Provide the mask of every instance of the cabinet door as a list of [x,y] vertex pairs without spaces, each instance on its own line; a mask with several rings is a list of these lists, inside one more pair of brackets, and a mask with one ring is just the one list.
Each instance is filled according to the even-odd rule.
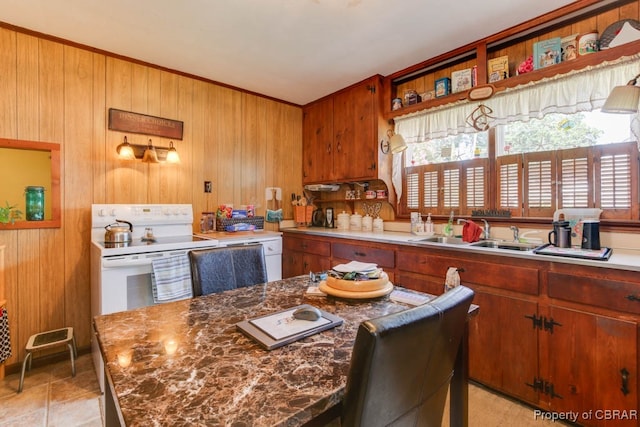
[[333,116],[334,138],[334,180],[349,180],[372,179],[377,178],[377,107],[376,97],[380,89],[376,83],[376,79],[370,79],[365,82],[338,93],[334,97],[334,112]]
[[303,263],[303,253],[295,251],[288,250],[284,247],[282,257],[282,274],[283,278],[287,278],[294,277],[299,275],[304,274]]
[[331,267],[330,260],[329,258],[319,257],[313,254],[304,254],[303,259],[303,274],[307,274],[310,272],[320,272],[329,270]]
[[303,115],[303,183],[307,184],[311,183],[326,182],[331,180],[333,173],[333,146],[334,142],[333,121],[333,98],[328,98],[312,104],[304,108]]
[[591,426],[637,426],[637,419],[623,419],[624,415],[637,414],[638,408],[637,380],[638,376],[637,343],[637,323],[551,306],[549,310],[549,319],[554,321],[553,332],[548,333],[547,352],[544,356],[546,361],[545,367],[541,371],[541,376],[553,385],[554,395],[544,394],[540,397],[547,400],[552,411],[578,411],[592,414],[591,419],[579,419],[579,423]]
[[532,321],[525,316],[537,315],[537,303],[513,297],[498,295],[477,290],[473,302],[480,307],[479,314],[470,320],[469,351],[469,367],[470,377],[490,387],[531,403],[537,403],[537,392],[526,383],[532,383],[538,372],[538,330],[534,329]]

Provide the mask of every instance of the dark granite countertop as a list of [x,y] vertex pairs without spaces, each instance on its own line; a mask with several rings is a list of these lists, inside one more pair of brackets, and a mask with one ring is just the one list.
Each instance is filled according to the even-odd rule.
[[[406,309],[406,305],[392,302],[386,297],[370,300],[343,300],[331,298],[303,296],[309,279],[303,276],[202,297],[96,317],[94,323],[110,382],[117,398],[121,418],[129,426],[192,426],[196,425],[221,426],[298,426],[338,403],[342,397],[352,349],[358,325],[361,321]],[[343,318],[343,325],[268,352],[237,330],[235,324],[239,321],[302,304],[306,302]]]

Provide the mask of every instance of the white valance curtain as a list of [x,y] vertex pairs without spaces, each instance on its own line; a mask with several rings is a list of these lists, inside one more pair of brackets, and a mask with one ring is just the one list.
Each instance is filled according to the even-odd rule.
[[573,113],[601,108],[614,86],[624,85],[640,72],[640,54],[591,66],[583,69],[525,84],[499,92],[489,99],[474,102],[462,101],[402,116],[395,117],[395,132],[401,134],[407,143],[424,141],[464,133],[472,133],[479,132],[466,121],[472,112],[482,104],[490,107],[493,111],[488,122],[491,127],[516,121],[527,121],[532,118],[540,118],[549,113]]
[[[490,127],[517,121],[527,121],[533,118],[541,118],[548,113],[562,113],[567,114],[596,109],[602,107],[612,89],[616,86],[624,85],[640,72],[640,53],[563,74],[510,88],[495,94],[490,98],[482,101],[461,101],[401,116],[395,118],[395,132],[402,135],[407,143],[415,143],[462,133],[474,133],[478,132],[469,122],[468,118],[481,104],[492,109],[488,123]],[[399,201],[402,196],[402,154],[396,154],[393,160],[392,179]],[[633,120],[637,126],[639,120]]]

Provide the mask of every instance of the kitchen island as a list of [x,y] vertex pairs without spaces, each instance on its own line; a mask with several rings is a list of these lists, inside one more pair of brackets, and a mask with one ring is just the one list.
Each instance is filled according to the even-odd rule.
[[[274,426],[294,426],[303,425],[330,411],[338,409],[344,390],[352,350],[358,326],[364,320],[404,310],[410,306],[393,302],[387,297],[370,300],[347,300],[304,296],[309,281],[307,277],[298,277],[177,302],[95,317],[94,325],[104,360],[108,387],[105,392],[105,420],[107,425],[145,426],[150,425],[190,426],[195,425]],[[345,319],[342,325],[268,352],[236,329],[236,323],[246,319],[302,304],[307,303]],[[458,365],[452,384],[452,425],[466,425],[466,382],[464,366]],[[465,358],[462,352],[456,363],[464,363]]]

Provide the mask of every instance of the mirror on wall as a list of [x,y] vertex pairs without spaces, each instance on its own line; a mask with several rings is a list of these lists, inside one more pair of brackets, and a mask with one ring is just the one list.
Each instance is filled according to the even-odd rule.
[[[0,223],[0,229],[47,228],[61,227],[60,186],[60,144],[44,142],[8,139],[0,139],[0,207],[5,208],[7,203],[22,212],[21,217],[13,223]],[[37,195],[44,200],[42,208],[44,214],[30,217],[43,218],[35,220],[28,218],[26,202],[26,187],[35,187],[43,190]]]

